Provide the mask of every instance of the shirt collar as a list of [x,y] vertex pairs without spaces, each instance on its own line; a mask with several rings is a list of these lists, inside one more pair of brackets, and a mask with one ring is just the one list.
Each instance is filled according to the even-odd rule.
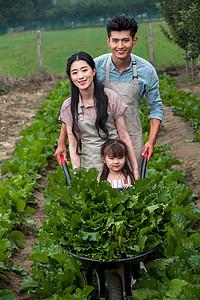
[[[110,64],[111,70],[119,72],[117,68],[115,66],[112,61],[112,55],[110,61],[111,63]],[[129,67],[122,72],[122,73],[126,71],[130,71],[128,70],[132,69],[132,57],[130,54],[131,58],[131,61]]]
[[95,104],[94,103],[92,104],[85,102],[84,103],[80,93],[79,94],[79,103],[80,107],[86,107],[84,108],[94,107]]

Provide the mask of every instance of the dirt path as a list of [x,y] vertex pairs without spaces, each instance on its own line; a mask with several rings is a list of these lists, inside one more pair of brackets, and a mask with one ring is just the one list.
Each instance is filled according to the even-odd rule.
[[184,118],[177,116],[173,116],[173,112],[170,107],[164,106],[164,118],[163,122],[164,130],[159,132],[157,140],[157,145],[166,144],[170,144],[171,146],[170,154],[180,160],[183,166],[174,166],[175,168],[180,169],[187,175],[188,179],[188,183],[192,191],[197,194],[195,201],[198,207],[200,207],[200,142],[184,142],[187,140],[192,140],[195,136],[194,131],[193,133],[192,128]]
[[[45,82],[40,85],[28,85],[20,87],[12,91],[5,95],[0,96],[0,150],[1,154],[0,161],[0,168],[2,168],[2,164],[6,161],[12,158],[12,153],[16,147],[16,143],[20,141],[22,137],[19,134],[21,130],[26,128],[32,124],[32,118],[36,112],[43,102],[45,102],[50,90],[53,90],[57,86],[58,79],[53,79],[55,80]],[[0,182],[2,179],[0,176]]]
[[[46,82],[39,86],[35,86],[19,88],[18,89],[0,97],[0,150],[1,154],[0,167],[2,168],[3,163],[13,157],[12,153],[16,147],[16,143],[20,141],[22,137],[19,134],[21,130],[26,128],[31,125],[33,116],[43,102],[45,102],[50,90],[52,90],[56,87],[58,80],[54,80]],[[21,229],[26,238],[26,246],[23,250],[15,249],[12,256],[8,261],[21,266],[28,274],[31,270],[32,266],[32,262],[27,259],[32,250],[32,248],[37,240],[36,235],[38,229],[47,215],[44,211],[44,199],[42,191],[36,190],[32,196],[37,200],[34,207],[37,211],[30,216],[34,221],[34,225],[29,225],[23,224]],[[0,285],[0,289],[8,289],[12,290],[17,300],[26,300],[35,299],[26,292],[20,293],[20,282],[22,278],[21,275],[14,272],[4,272],[8,279],[6,280],[1,280]],[[44,176],[40,182],[44,187],[48,186]],[[5,176],[0,175],[0,183]],[[48,176],[48,171],[46,171],[46,175]]]
[[[11,158],[12,158],[12,151],[16,148],[16,143],[22,138],[18,135],[20,131],[30,125],[35,112],[41,104],[45,101],[49,91],[55,88],[57,81],[47,82],[38,87],[33,88],[26,88],[25,90],[12,92],[6,95],[0,97],[0,148],[1,154],[0,167],[2,167],[3,162]],[[171,148],[170,153],[182,162],[182,167],[176,166],[176,167],[181,169],[188,177],[188,182],[193,192],[197,194],[195,201],[200,208],[200,143],[187,143],[184,141],[193,139],[195,135],[193,132],[192,127],[188,125],[188,122],[181,117],[173,116],[173,113],[170,107],[164,107],[164,119],[163,124],[165,129],[159,132],[157,144],[171,143]],[[36,213],[31,216],[36,221],[34,226],[23,226],[23,232],[25,233],[27,242],[24,250],[16,250],[13,254],[12,261],[17,265],[21,265],[27,272],[31,272],[32,262],[26,260],[32,248],[36,241],[36,233],[46,216],[44,209],[43,193],[40,191],[35,191],[34,196],[37,200]],[[17,300],[22,300],[35,299],[27,293],[19,293],[19,285],[21,278],[21,276],[15,273],[9,272],[7,281],[1,281],[0,288],[8,288],[12,290]],[[200,96],[200,88],[195,86],[194,92]],[[43,177],[43,183],[45,187],[46,183]],[[181,89],[190,88],[181,86]],[[0,176],[0,182],[4,177]]]

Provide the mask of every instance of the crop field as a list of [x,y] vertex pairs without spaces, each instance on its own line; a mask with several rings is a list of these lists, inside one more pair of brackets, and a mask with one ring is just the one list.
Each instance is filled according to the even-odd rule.
[[[91,28],[71,29],[45,32],[41,32],[43,63],[46,70],[58,76],[59,75],[65,74],[66,62],[69,57],[76,52],[81,51],[88,52],[93,57],[109,52],[109,48],[106,41],[107,34],[105,27],[97,27],[95,28]],[[17,77],[29,77],[31,73],[39,73],[39,66],[37,50],[36,36],[36,32],[31,33],[24,33],[12,35],[1,36],[0,47],[0,70],[9,75]],[[163,68],[169,66],[180,66],[184,65],[184,51],[174,44],[169,42],[162,32],[161,33],[160,25],[166,26],[165,22],[153,22],[152,26],[156,67],[159,68]],[[148,23],[141,23],[137,32],[138,41],[133,50],[134,53],[150,61],[150,55],[148,31]]]
[[[35,299],[72,300],[98,300],[98,287],[95,273],[92,274],[90,283],[86,279],[88,270],[86,265],[65,252],[63,248],[79,256],[105,261],[117,260],[124,257],[129,258],[153,251],[153,255],[144,260],[147,272],[141,269],[133,287],[132,300],[200,300],[200,189],[199,175],[200,165],[200,88],[196,89],[196,95],[183,91],[176,87],[176,80],[166,74],[159,75],[161,97],[164,104],[164,120],[159,133],[154,153],[148,164],[148,178],[138,178],[131,190],[119,193],[105,181],[98,183],[97,178],[97,170],[91,169],[87,172],[81,167],[74,172],[70,160],[67,164],[72,178],[71,185],[67,185],[63,170],[53,156],[58,139],[61,125],[58,119],[61,104],[71,93],[69,81],[59,80],[53,90],[50,81],[47,94],[41,92],[40,100],[37,88],[32,99],[33,91],[30,84],[24,89],[12,90],[6,95],[0,96],[1,128],[2,172],[2,181],[0,185],[0,300],[31,300]],[[109,51],[106,41],[106,32],[104,27],[41,32],[44,65],[46,70],[58,76],[65,73],[66,59],[77,51],[83,50],[95,57]],[[39,73],[36,38],[36,32],[13,35],[1,36],[0,47],[0,71],[18,77],[29,77],[31,73]],[[165,38],[160,29],[161,22],[152,22],[156,65],[160,68],[184,65],[184,52]],[[150,61],[150,54],[147,24],[139,24],[138,41],[132,52]],[[149,127],[149,109],[144,98],[140,106],[140,116],[142,125],[144,142],[148,141]],[[11,154],[9,130],[12,138],[19,135],[15,149]],[[4,159],[10,150],[9,159]],[[36,111],[33,119],[33,112],[33,106]]]
[[[10,176],[0,184],[1,205],[0,210],[0,223],[2,227],[0,249],[0,274],[2,278],[0,294],[5,299],[57,299],[61,300],[70,299],[92,300],[97,299],[97,285],[94,273],[91,284],[87,286],[86,277],[87,268],[62,250],[60,244],[80,256],[91,257],[102,260],[118,259],[123,255],[136,256],[153,248],[160,245],[153,260],[148,263],[148,273],[141,269],[139,278],[133,288],[134,292],[131,299],[182,299],[181,295],[187,295],[186,300],[199,299],[200,295],[199,278],[200,274],[199,263],[200,234],[198,227],[194,227],[200,216],[200,208],[196,207],[194,203],[195,195],[186,183],[186,178],[184,172],[173,167],[182,165],[180,161],[168,153],[170,146],[166,144],[157,146],[154,155],[148,165],[149,178],[139,179],[132,190],[121,195],[106,182],[97,183],[97,172],[92,168],[88,173],[80,169],[75,174],[71,168],[71,163],[68,164],[72,178],[71,186],[67,186],[63,170],[53,159],[54,147],[59,135],[60,125],[57,119],[60,106],[63,101],[70,93],[69,82],[60,81],[55,89],[50,92],[46,102],[42,104],[36,115],[32,124],[20,133],[23,137],[14,151],[14,157],[5,163],[2,172]],[[174,85],[174,81],[167,75],[160,76],[161,96],[165,99],[166,105],[177,106],[176,113],[185,117],[190,116],[193,123],[199,124],[199,104],[194,96],[178,91]],[[23,251],[26,245],[25,227],[31,232],[35,212],[37,215],[37,206],[33,203],[37,200],[32,193],[44,190],[44,199],[46,216],[37,234],[37,241],[24,260],[34,263],[30,271],[25,273],[22,267],[8,263],[17,252]],[[149,129],[148,114],[149,110],[144,100],[140,111],[143,130],[145,140]],[[18,272],[20,278],[17,298],[14,297],[12,290],[8,290],[7,278],[13,282],[14,272]],[[42,182],[42,176],[46,177],[44,186]],[[199,146],[199,134],[196,139]],[[47,170],[51,171],[47,178]]]

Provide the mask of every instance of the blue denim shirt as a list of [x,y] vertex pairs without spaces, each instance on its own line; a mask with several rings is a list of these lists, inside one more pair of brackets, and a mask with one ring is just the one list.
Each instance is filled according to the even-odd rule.
[[[136,66],[138,78],[139,92],[139,104],[144,96],[146,96],[148,104],[151,110],[149,119],[154,118],[158,119],[162,121],[163,117],[163,108],[162,101],[160,97],[159,88],[159,80],[155,69],[149,62],[142,58],[135,55],[134,56],[136,62]],[[133,82],[133,75],[132,60],[129,67],[121,73],[116,68],[111,59],[110,72],[110,82]],[[105,54],[94,59],[97,71],[97,78],[104,84],[106,77],[106,66],[108,58],[110,54]]]

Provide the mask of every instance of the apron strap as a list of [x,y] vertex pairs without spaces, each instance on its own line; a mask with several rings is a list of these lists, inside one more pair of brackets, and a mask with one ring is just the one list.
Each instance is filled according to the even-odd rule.
[[137,82],[138,77],[136,67],[136,62],[134,57],[132,53],[131,55],[132,60],[133,72],[133,80],[136,84]]
[[[133,73],[133,82],[137,83],[138,76],[137,73],[136,66],[136,62],[134,57],[132,53],[131,56],[132,61]],[[110,80],[110,68],[111,58],[112,54],[110,54],[107,61],[106,68],[106,82],[109,82]]]
[[79,103],[78,104],[78,116],[79,120],[83,120],[84,119],[83,114],[84,116],[83,111],[83,110]]

